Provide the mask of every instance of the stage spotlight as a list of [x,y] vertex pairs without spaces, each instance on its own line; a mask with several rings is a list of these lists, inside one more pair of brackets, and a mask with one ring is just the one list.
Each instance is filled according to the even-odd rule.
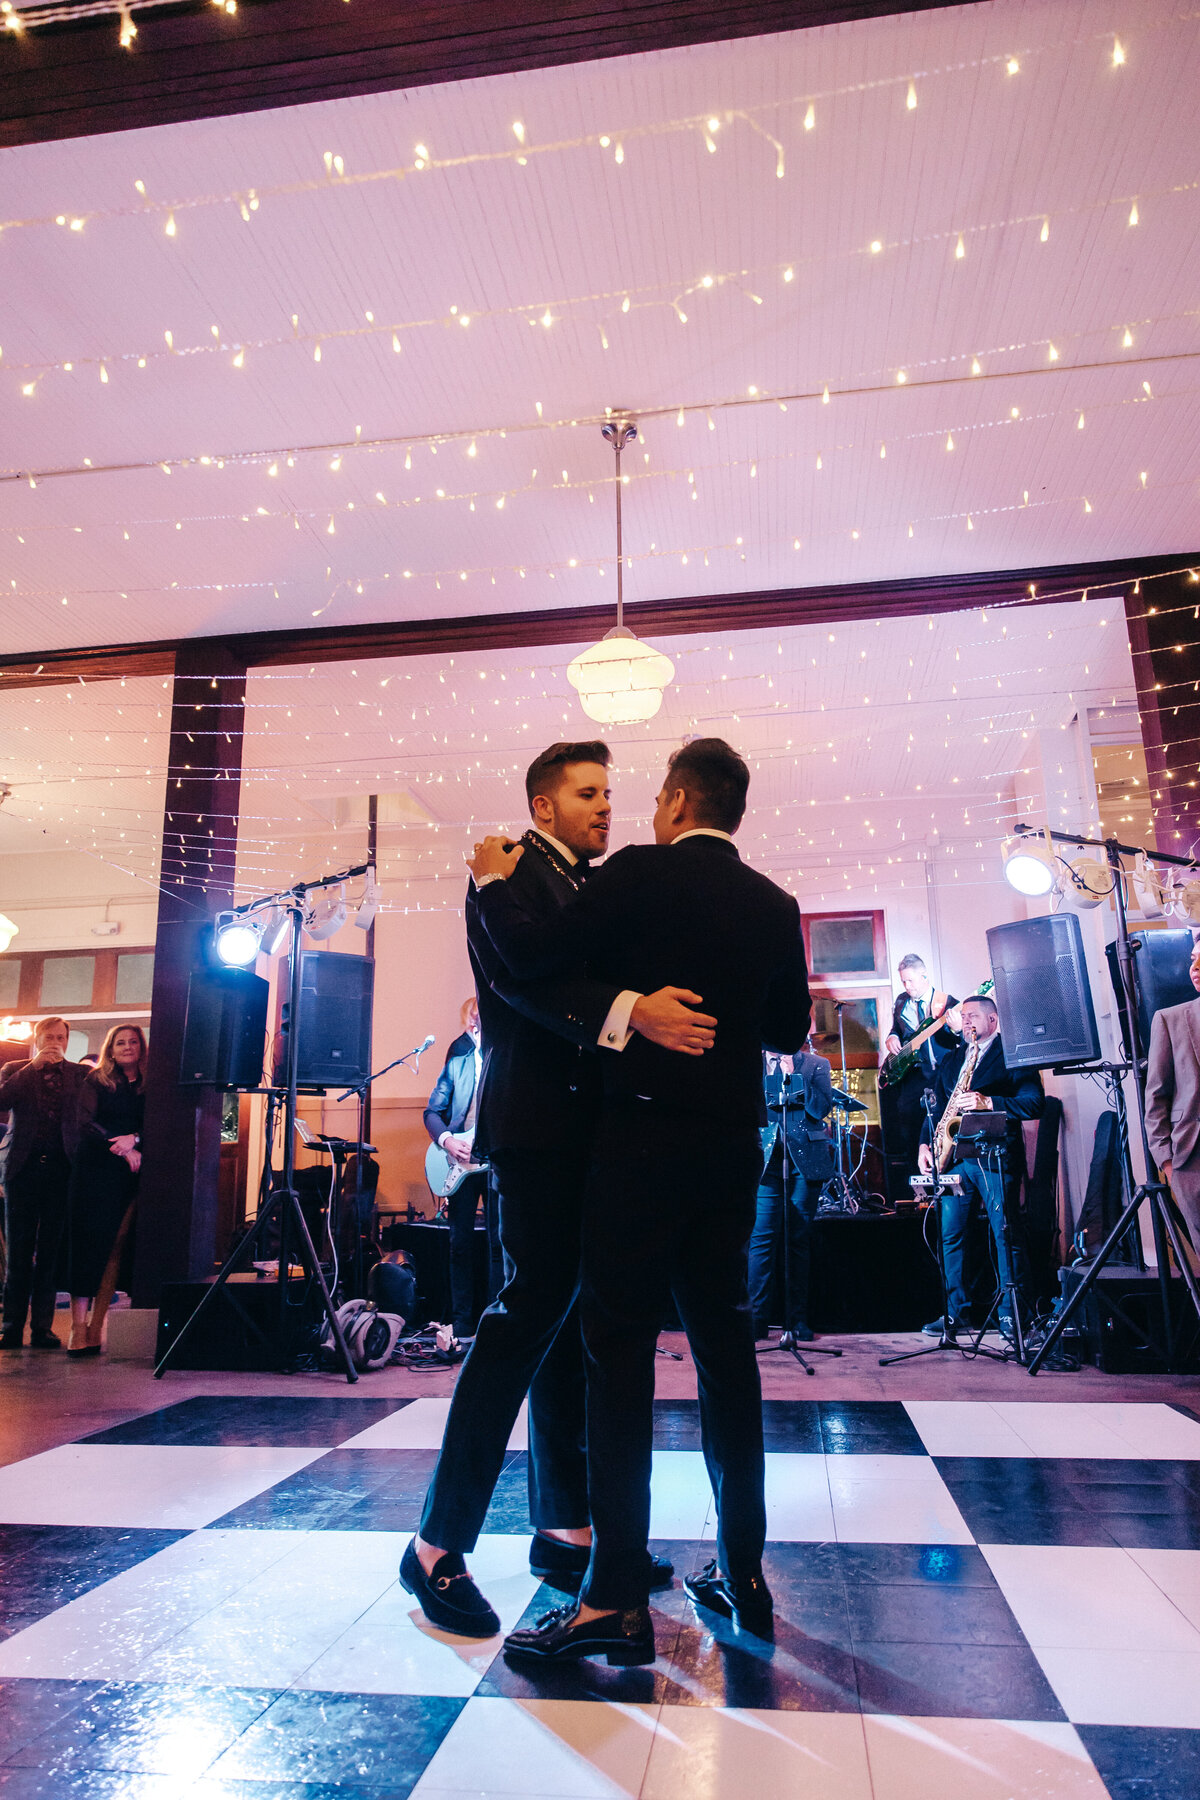
[[262,954],[273,957],[281,953],[287,946],[290,932],[291,916],[286,907],[274,906],[261,915],[261,939],[259,948]]
[[378,905],[379,890],[374,867],[369,867],[365,879],[362,898],[355,916],[354,924],[358,928],[365,931],[369,929],[374,921]]
[[1039,835],[1031,833],[1006,839],[1002,846],[1005,879],[1020,893],[1028,897],[1040,897],[1049,894],[1056,886],[1059,874],[1058,860],[1053,851],[1047,836],[1044,842]]
[[1075,906],[1081,909],[1091,909],[1102,904],[1112,894],[1114,883],[1113,871],[1108,863],[1092,857],[1084,856],[1070,861],[1066,866],[1070,889]]
[[1174,891],[1174,908],[1176,915],[1188,924],[1193,926],[1200,925],[1200,882],[1191,881],[1180,884]]
[[304,931],[312,941],[323,941],[335,935],[346,921],[347,909],[345,898],[345,886],[344,881],[335,888],[331,887],[321,892],[304,917]]
[[1173,885],[1169,876],[1163,881],[1143,851],[1136,856],[1134,868],[1130,875],[1130,884],[1133,902],[1144,918],[1152,920],[1164,919],[1169,916],[1173,903]]
[[259,952],[262,933],[261,922],[230,914],[219,915],[215,925],[214,942],[217,958],[227,966],[245,968],[253,964]]

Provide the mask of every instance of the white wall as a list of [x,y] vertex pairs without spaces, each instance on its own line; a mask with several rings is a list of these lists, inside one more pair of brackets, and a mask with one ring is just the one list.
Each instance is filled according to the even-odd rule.
[[[0,857],[0,911],[20,927],[11,947],[12,952],[154,945],[157,913],[157,888],[135,883],[108,864],[81,853],[66,851],[8,853]],[[119,922],[122,930],[110,937],[96,937],[89,928],[103,920],[106,916]]]

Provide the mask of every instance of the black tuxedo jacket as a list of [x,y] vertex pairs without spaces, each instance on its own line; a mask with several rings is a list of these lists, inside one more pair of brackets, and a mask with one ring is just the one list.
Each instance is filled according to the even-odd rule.
[[[479,894],[471,884],[465,905],[468,947],[476,984],[482,1031],[482,1075],[476,1122],[475,1148],[481,1158],[507,1148],[583,1148],[602,1096],[597,1048],[602,1027],[621,986],[586,977],[582,958],[567,960],[550,977],[522,980],[507,967],[481,922],[479,902],[490,890]],[[512,887],[523,914],[537,930],[547,929],[576,891],[548,857],[529,847],[506,884]]]
[[636,1035],[621,1054],[600,1053],[600,1067],[608,1099],[645,1101],[667,1112],[697,1116],[719,1127],[764,1124],[762,1047],[792,1055],[809,1032],[810,1003],[797,903],[768,879],[743,865],[732,841],[697,835],[668,846],[634,846],[621,850],[591,877],[579,896],[550,923],[531,920],[515,879],[490,883],[477,895],[479,915],[494,946],[514,972],[532,980],[584,962],[594,979],[645,994],[671,984],[702,995],[701,1009],[718,1018],[715,1047],[698,1058],[665,1050]]
[[[1044,1109],[1045,1096],[1040,1073],[1037,1069],[1008,1070],[1004,1060],[1001,1039],[997,1033],[978,1062],[971,1084],[972,1090],[992,1098],[994,1110],[1001,1110],[1008,1115],[1009,1174],[1024,1167],[1021,1135],[1021,1121],[1040,1117]],[[967,1046],[964,1042],[939,1063],[933,1083],[936,1098],[935,1119],[940,1119],[964,1064]],[[932,1142],[930,1125],[926,1118],[921,1142]],[[1014,1152],[1022,1156],[1022,1161],[1014,1161]]]
[[[945,1056],[961,1045],[963,1041],[947,1024],[927,1040],[919,1053],[919,1071],[927,1083]],[[913,1027],[901,1015],[910,997],[905,991],[895,999],[891,1031],[900,1041],[902,1047],[925,1026]],[[954,997],[946,992],[944,1011],[958,1004]],[[933,1000],[938,991],[934,988],[928,999]],[[919,1072],[915,1069],[910,1073],[909,1080]]]
[[444,1132],[458,1133],[465,1123],[475,1091],[475,1043],[470,1033],[463,1033],[451,1043],[444,1064],[424,1113],[424,1123],[432,1141],[436,1143]]
[[[31,1060],[9,1061],[0,1067],[0,1108],[11,1108],[10,1122],[0,1147],[6,1153],[0,1160],[5,1176],[10,1182],[27,1162],[36,1137],[38,1124],[37,1099],[41,1075]],[[62,1135],[64,1152],[70,1159],[75,1156],[79,1135],[79,1102],[84,1082],[91,1071],[82,1064],[64,1060],[62,1067]]]
[[[827,1059],[812,1053],[796,1055],[786,1097],[787,1148],[790,1166],[807,1179],[825,1181],[833,1172],[830,1140],[825,1121],[834,1104],[831,1065]],[[777,1065],[772,1071],[764,1071],[764,1094],[769,1122],[762,1132],[764,1166],[770,1161],[784,1121],[784,1077]]]

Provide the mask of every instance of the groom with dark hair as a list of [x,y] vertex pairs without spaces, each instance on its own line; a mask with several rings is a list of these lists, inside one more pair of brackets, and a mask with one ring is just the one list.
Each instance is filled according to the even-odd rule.
[[[689,1063],[640,1038],[600,1065],[604,1091],[584,1203],[581,1309],[588,1379],[588,1472],[593,1548],[580,1604],[554,1610],[534,1628],[509,1635],[507,1650],[548,1660],[604,1653],[611,1664],[646,1664],[655,1658],[647,1575],[655,1345],[669,1299],[674,1297],[696,1363],[703,1447],[718,1506],[718,1561],[684,1582],[692,1599],[764,1637],[772,1631],[772,1601],[760,1568],[766,1527],[761,1393],[746,1283],[746,1258],[761,1167],[762,1047],[792,1055],[808,1035],[810,1008],[797,902],[742,862],[732,840],[745,811],[750,772],[725,741],[709,738],[683,746],[670,760],[654,814],[655,845],[624,848],[552,920],[533,920],[514,880],[527,853],[497,837],[486,840],[473,858],[479,919],[508,968],[523,980],[545,979],[583,959],[593,980],[646,992],[672,983],[718,1020],[712,1049]],[[709,1034],[698,1018],[689,1048],[700,1047]]]

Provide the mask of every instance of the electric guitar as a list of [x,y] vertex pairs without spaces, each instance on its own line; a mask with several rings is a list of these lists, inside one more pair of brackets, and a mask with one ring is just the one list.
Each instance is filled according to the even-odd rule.
[[[428,1147],[425,1158],[425,1172],[427,1183],[434,1198],[440,1200],[449,1199],[468,1175],[479,1171],[486,1165],[472,1162],[464,1165],[454,1160],[441,1146],[431,1142]],[[473,1139],[474,1130],[458,1132],[457,1136]]]
[[[881,1090],[897,1085],[918,1062],[920,1050],[930,1037],[943,1027],[950,1007],[946,1007],[941,1014],[928,1022],[896,1052],[888,1055],[880,1067],[877,1084]],[[994,980],[988,979],[977,988],[974,995],[966,998],[981,997],[990,993],[994,986]]]

